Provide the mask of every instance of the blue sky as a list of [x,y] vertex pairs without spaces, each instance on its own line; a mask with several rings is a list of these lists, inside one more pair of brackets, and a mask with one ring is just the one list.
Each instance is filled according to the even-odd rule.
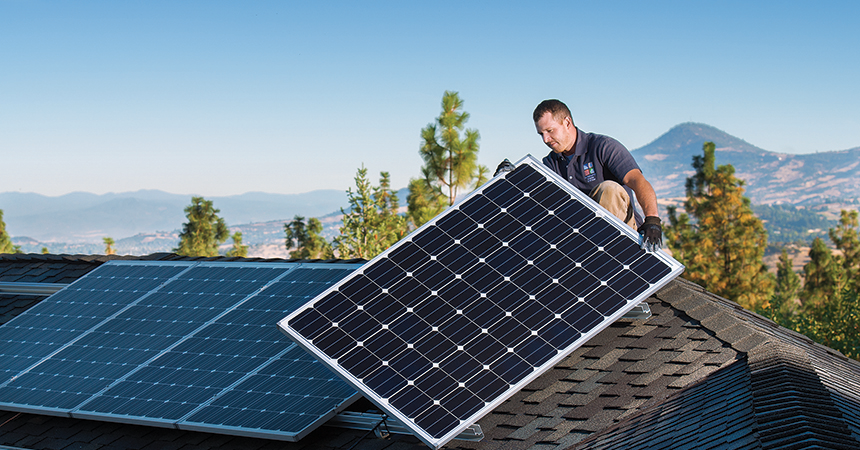
[[767,150],[792,153],[839,150],[860,146],[860,33],[856,31],[860,2],[616,2],[278,2],[61,2],[0,0],[0,190],[59,195],[76,191],[100,193],[155,189],[188,195],[220,196],[250,192],[294,193],[352,187],[356,169],[363,164],[376,180],[380,171],[390,171],[394,187],[403,187],[420,169],[419,131],[438,115],[444,90],[458,90],[471,117],[467,125],[481,133],[480,162],[492,168],[502,159],[546,154],[529,117],[536,103],[548,97],[568,102],[579,128],[613,136],[632,149],[643,146],[681,122],[695,121],[712,125]]

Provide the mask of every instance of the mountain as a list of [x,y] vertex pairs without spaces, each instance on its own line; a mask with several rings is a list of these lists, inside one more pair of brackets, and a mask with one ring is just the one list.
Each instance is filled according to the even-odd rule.
[[716,165],[730,164],[735,167],[736,176],[746,181],[746,194],[754,204],[789,203],[793,204],[816,203],[831,199],[843,199],[860,198],[860,147],[847,150],[798,155],[771,152],[757,147],[712,126],[696,123],[685,123],[676,126],[652,142],[632,152],[647,178],[652,183],[659,198],[685,197],[685,179],[694,173],[691,164],[694,155],[702,155],[703,142],[712,141],[716,146]]
[[[847,150],[795,155],[767,151],[711,126],[697,123],[684,123],[674,127],[650,143],[631,151],[661,200],[685,197],[685,178],[693,174],[691,163],[694,155],[701,155],[704,141],[716,142],[716,164],[733,164],[738,177],[746,181],[746,195],[757,205],[788,204],[807,205],[836,200],[860,199],[860,147]],[[97,194],[78,192],[52,197],[32,193],[0,192],[0,204],[8,230],[16,244],[26,251],[37,252],[44,246],[54,253],[87,253],[103,251],[102,237],[109,236],[115,239],[119,253],[141,254],[145,252],[166,251],[178,244],[178,233],[185,220],[184,210],[192,196],[172,194],[157,190],[141,190],[136,192]],[[245,244],[283,246],[283,224],[296,216],[327,218],[325,231],[330,239],[337,231],[340,209],[348,206],[346,192],[336,190],[319,190],[301,194],[288,195],[253,192],[233,196],[209,197],[231,229],[243,231]],[[401,205],[405,205],[408,191],[402,188],[398,193]]]

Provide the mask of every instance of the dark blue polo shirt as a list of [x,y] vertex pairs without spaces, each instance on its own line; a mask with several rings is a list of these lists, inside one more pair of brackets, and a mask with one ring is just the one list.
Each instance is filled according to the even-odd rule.
[[[577,136],[574,153],[569,159],[562,155],[552,152],[543,159],[543,163],[552,170],[564,178],[587,195],[602,182],[608,180],[614,181],[622,185],[624,176],[631,170],[640,168],[631,154],[620,142],[608,136],[592,133],[585,133],[577,128]],[[632,190],[628,186],[624,186],[630,198],[634,198]],[[637,225],[642,221],[637,211]]]

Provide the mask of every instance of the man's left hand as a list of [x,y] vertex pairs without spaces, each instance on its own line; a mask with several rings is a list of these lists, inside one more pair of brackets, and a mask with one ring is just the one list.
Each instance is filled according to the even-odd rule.
[[662,247],[662,230],[661,219],[656,216],[647,216],[643,224],[639,227],[640,241],[640,245],[642,249],[653,252]]

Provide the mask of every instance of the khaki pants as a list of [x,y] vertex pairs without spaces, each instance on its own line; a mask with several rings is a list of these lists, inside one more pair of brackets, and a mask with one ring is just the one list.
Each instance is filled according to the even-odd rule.
[[619,183],[612,181],[603,181],[589,193],[590,197],[623,222],[627,223],[630,227],[636,230],[635,218],[633,212],[634,205],[632,205],[630,197],[625,189]]

